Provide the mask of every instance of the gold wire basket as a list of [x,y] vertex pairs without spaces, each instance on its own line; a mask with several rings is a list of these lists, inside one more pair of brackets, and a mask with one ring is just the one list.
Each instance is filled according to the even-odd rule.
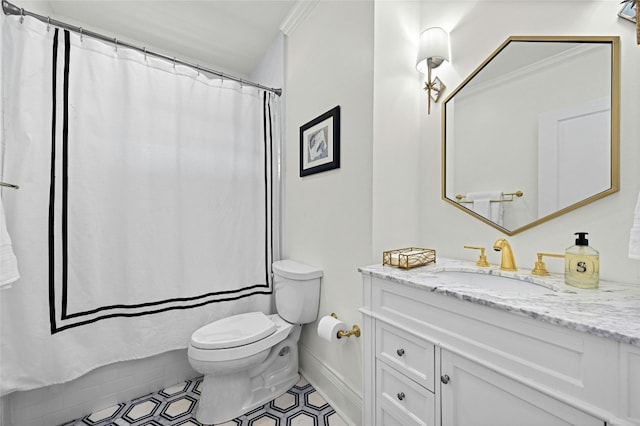
[[399,267],[405,269],[410,269],[415,267],[422,266],[436,262],[436,251],[432,249],[419,248],[413,247],[399,249],[386,251],[383,252],[383,265],[387,265]]

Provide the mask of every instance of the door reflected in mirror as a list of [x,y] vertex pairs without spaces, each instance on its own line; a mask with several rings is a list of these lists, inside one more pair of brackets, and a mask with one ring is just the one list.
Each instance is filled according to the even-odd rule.
[[619,37],[510,37],[467,78],[443,103],[442,191],[443,199],[507,234],[512,235],[618,191],[619,159]]

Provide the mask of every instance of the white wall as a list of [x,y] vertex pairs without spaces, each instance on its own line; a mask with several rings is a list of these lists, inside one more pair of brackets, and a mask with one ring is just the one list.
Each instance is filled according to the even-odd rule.
[[284,58],[285,50],[285,37],[281,32],[274,40],[269,49],[249,77],[250,81],[256,82],[266,87],[281,88],[284,86],[284,66],[285,62]]
[[[373,1],[320,1],[301,24],[288,36],[286,80],[286,185],[285,256],[322,268],[320,316],[334,312],[349,325],[360,323],[361,289],[358,266],[371,263],[372,195],[372,139]],[[303,327],[300,356],[301,370],[342,416],[356,424],[360,423],[362,358],[360,340],[352,338],[331,345],[316,336],[316,322]],[[301,178],[299,174],[299,127],[337,105],[341,106],[341,168]]]
[[419,156],[420,135],[418,126],[422,104],[426,101],[422,90],[421,75],[415,68],[419,28],[420,3],[412,1],[375,1],[374,85],[374,114],[373,191],[372,262],[381,263],[382,251],[419,245],[420,209],[420,192],[422,167]]
[[[487,0],[475,2],[449,1],[422,1],[422,28],[438,25],[451,31],[452,62],[437,73],[451,91],[510,35],[619,35],[621,39],[621,50],[620,187],[619,192],[510,238],[519,267],[533,268],[536,251],[561,252],[574,243],[573,233],[579,231],[589,232],[590,244],[600,252],[600,273],[602,279],[640,283],[640,262],[627,259],[628,239],[635,205],[640,187],[640,147],[637,142],[640,138],[640,82],[637,71],[640,67],[640,48],[635,41],[635,26],[617,16],[620,4],[609,1],[497,1]],[[429,117],[426,113],[426,107],[422,107],[421,118],[420,157],[425,185],[421,192],[421,244],[438,249],[439,255],[473,260],[477,254],[462,248],[466,243],[491,247],[496,239],[505,235],[482,222],[443,202],[440,198],[440,164],[441,110],[439,104]],[[562,272],[562,259],[549,259],[546,266],[554,272]],[[499,254],[490,249],[487,254],[491,263],[499,263]]]

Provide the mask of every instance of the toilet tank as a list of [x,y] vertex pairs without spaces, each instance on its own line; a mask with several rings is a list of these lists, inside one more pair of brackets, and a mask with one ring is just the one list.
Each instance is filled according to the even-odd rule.
[[319,307],[320,281],[323,274],[322,270],[290,259],[273,262],[272,266],[274,281],[276,308],[279,316],[290,323],[297,324],[311,323],[317,319]]

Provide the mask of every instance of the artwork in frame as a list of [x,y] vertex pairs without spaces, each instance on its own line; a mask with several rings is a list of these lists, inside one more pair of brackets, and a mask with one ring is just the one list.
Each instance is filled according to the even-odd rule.
[[619,11],[618,15],[622,18],[626,19],[637,24],[637,1],[624,1],[622,9]]
[[340,167],[340,106],[337,106],[300,127],[300,177],[306,176]]

